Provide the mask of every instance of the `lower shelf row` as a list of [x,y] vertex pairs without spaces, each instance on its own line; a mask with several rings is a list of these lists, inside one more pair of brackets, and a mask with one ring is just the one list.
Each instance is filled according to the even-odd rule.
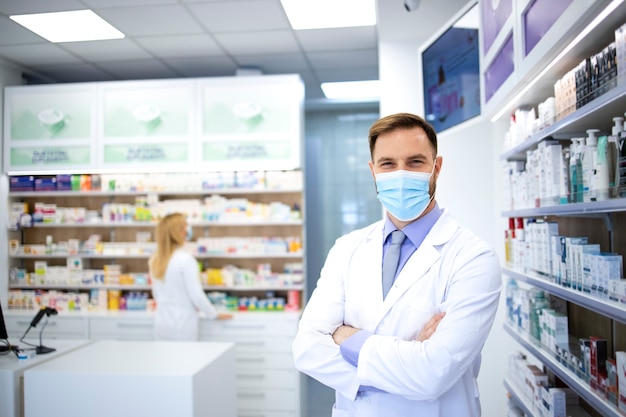
[[[13,311],[37,311],[43,306],[50,307],[63,312],[86,312],[130,310],[135,311],[156,311],[156,301],[151,298],[151,293],[149,289],[139,290],[130,290],[93,288],[85,291],[29,290],[24,289],[10,290],[8,298],[8,310]],[[250,288],[248,293],[237,295],[223,291],[211,291],[207,293],[208,298],[218,310],[231,311],[299,311],[301,304],[301,290],[284,290],[277,294],[279,288],[266,290]]]

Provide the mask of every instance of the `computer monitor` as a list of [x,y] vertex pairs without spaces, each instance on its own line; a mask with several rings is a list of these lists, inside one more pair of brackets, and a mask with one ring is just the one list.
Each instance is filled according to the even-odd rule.
[[1,302],[0,305],[0,340],[7,340],[8,338],[8,334],[3,316]]

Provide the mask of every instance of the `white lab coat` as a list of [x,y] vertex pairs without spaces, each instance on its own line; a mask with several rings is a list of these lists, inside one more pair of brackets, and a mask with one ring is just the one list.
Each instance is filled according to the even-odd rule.
[[157,304],[157,309],[155,319],[155,338],[159,340],[182,340],[193,341],[198,339],[199,319],[198,310],[202,311],[206,317],[213,319],[218,316],[218,312],[208,299],[202,288],[199,275],[198,263],[192,255],[182,249],[178,249],[173,254],[168,264],[164,280],[153,279],[152,286],[153,294]]
[[[329,253],[316,287],[303,313],[293,345],[293,352],[296,368],[335,390],[337,399],[331,416],[371,417],[392,416],[413,417],[475,417],[481,414],[477,378],[481,360],[480,352],[495,318],[501,287],[501,274],[499,262],[493,250],[480,239],[461,226],[445,210],[421,245],[406,263],[384,301],[382,297],[381,272],[383,240],[383,220],[338,239]],[[342,359],[339,347],[333,342],[332,334],[342,323],[374,333],[361,348],[357,368]],[[446,315],[431,338],[424,342],[414,341],[423,326],[436,311],[445,311]],[[374,386],[386,392],[359,392],[359,386]]]

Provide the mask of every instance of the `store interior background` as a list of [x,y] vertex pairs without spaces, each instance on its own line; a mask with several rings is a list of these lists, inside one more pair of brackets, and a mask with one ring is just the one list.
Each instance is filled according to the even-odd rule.
[[[423,114],[420,48],[434,40],[475,1],[459,0],[422,0],[417,10],[407,13],[401,0],[377,0],[377,27],[354,32],[354,45],[350,46],[350,35],[343,39],[346,51],[324,51],[324,44],[309,39],[319,50],[303,61],[301,52],[290,51],[289,35],[284,33],[268,46],[274,53],[249,53],[243,66],[252,66],[266,73],[302,73],[307,90],[305,109],[305,157],[308,290],[312,291],[327,251],[339,235],[379,219],[381,212],[367,164],[369,157],[367,129],[379,116],[404,111]],[[438,182],[437,199],[440,205],[450,210],[459,221],[491,244],[503,260],[503,234],[505,219],[501,218],[500,143],[508,126],[504,122],[494,123],[480,116],[439,134],[439,153],[444,157],[443,170]],[[37,62],[36,54],[40,53],[49,62],[55,63],[62,81],[102,81],[86,62],[74,62],[62,69],[63,54],[49,53],[29,43],[7,45],[14,39],[5,31],[8,15],[25,6],[20,0],[0,0],[0,87],[24,84],[26,72],[31,82],[53,82],[39,72],[25,69]],[[517,349],[514,340],[504,334],[504,298],[491,334],[483,350],[483,365],[479,379],[484,417],[505,415],[506,391],[502,383],[509,353]],[[382,89],[380,99],[372,101],[333,103],[320,99],[319,81],[365,80],[381,79]],[[54,8],[77,9],[89,7],[143,7],[184,7],[187,11],[204,2],[189,0],[54,0]],[[137,46],[121,42],[119,68],[126,66],[136,72],[132,79],[179,77],[162,71],[158,63],[151,66],[148,60],[138,60],[133,52]],[[333,400],[332,391],[310,379],[308,386],[309,417],[327,416]],[[279,0],[228,0],[253,26],[267,20],[257,13],[266,8],[271,11],[280,6]],[[208,67],[186,73],[191,77],[235,75],[236,67],[231,68],[228,64],[219,69],[230,73],[211,73]],[[3,173],[0,191],[7,205],[8,181]],[[0,288],[7,289],[8,271],[0,272]],[[22,61],[3,58],[3,51],[22,57]],[[0,239],[0,253],[7,253],[6,240]],[[5,290],[0,292],[0,302],[7,303]],[[1,226],[6,230],[6,216],[1,216]],[[47,2],[31,2],[41,7],[48,7]],[[240,33],[231,33],[233,43]],[[0,114],[3,114],[3,99],[0,103]],[[280,51],[286,44],[289,53]],[[317,65],[314,71],[310,67],[314,61]],[[258,43],[267,38],[257,37]],[[215,5],[220,2],[205,2]]]

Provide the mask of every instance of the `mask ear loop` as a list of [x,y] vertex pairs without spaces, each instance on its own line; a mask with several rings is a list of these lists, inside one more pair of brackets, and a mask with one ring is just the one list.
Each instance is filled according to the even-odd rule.
[[[430,174],[431,178],[433,177],[436,166],[437,156],[435,156],[433,167]],[[430,204],[434,198],[436,193],[436,188],[435,186],[435,191],[431,196],[428,205],[430,205]],[[436,178],[435,181],[436,183]],[[430,188],[430,185],[429,186]]]

